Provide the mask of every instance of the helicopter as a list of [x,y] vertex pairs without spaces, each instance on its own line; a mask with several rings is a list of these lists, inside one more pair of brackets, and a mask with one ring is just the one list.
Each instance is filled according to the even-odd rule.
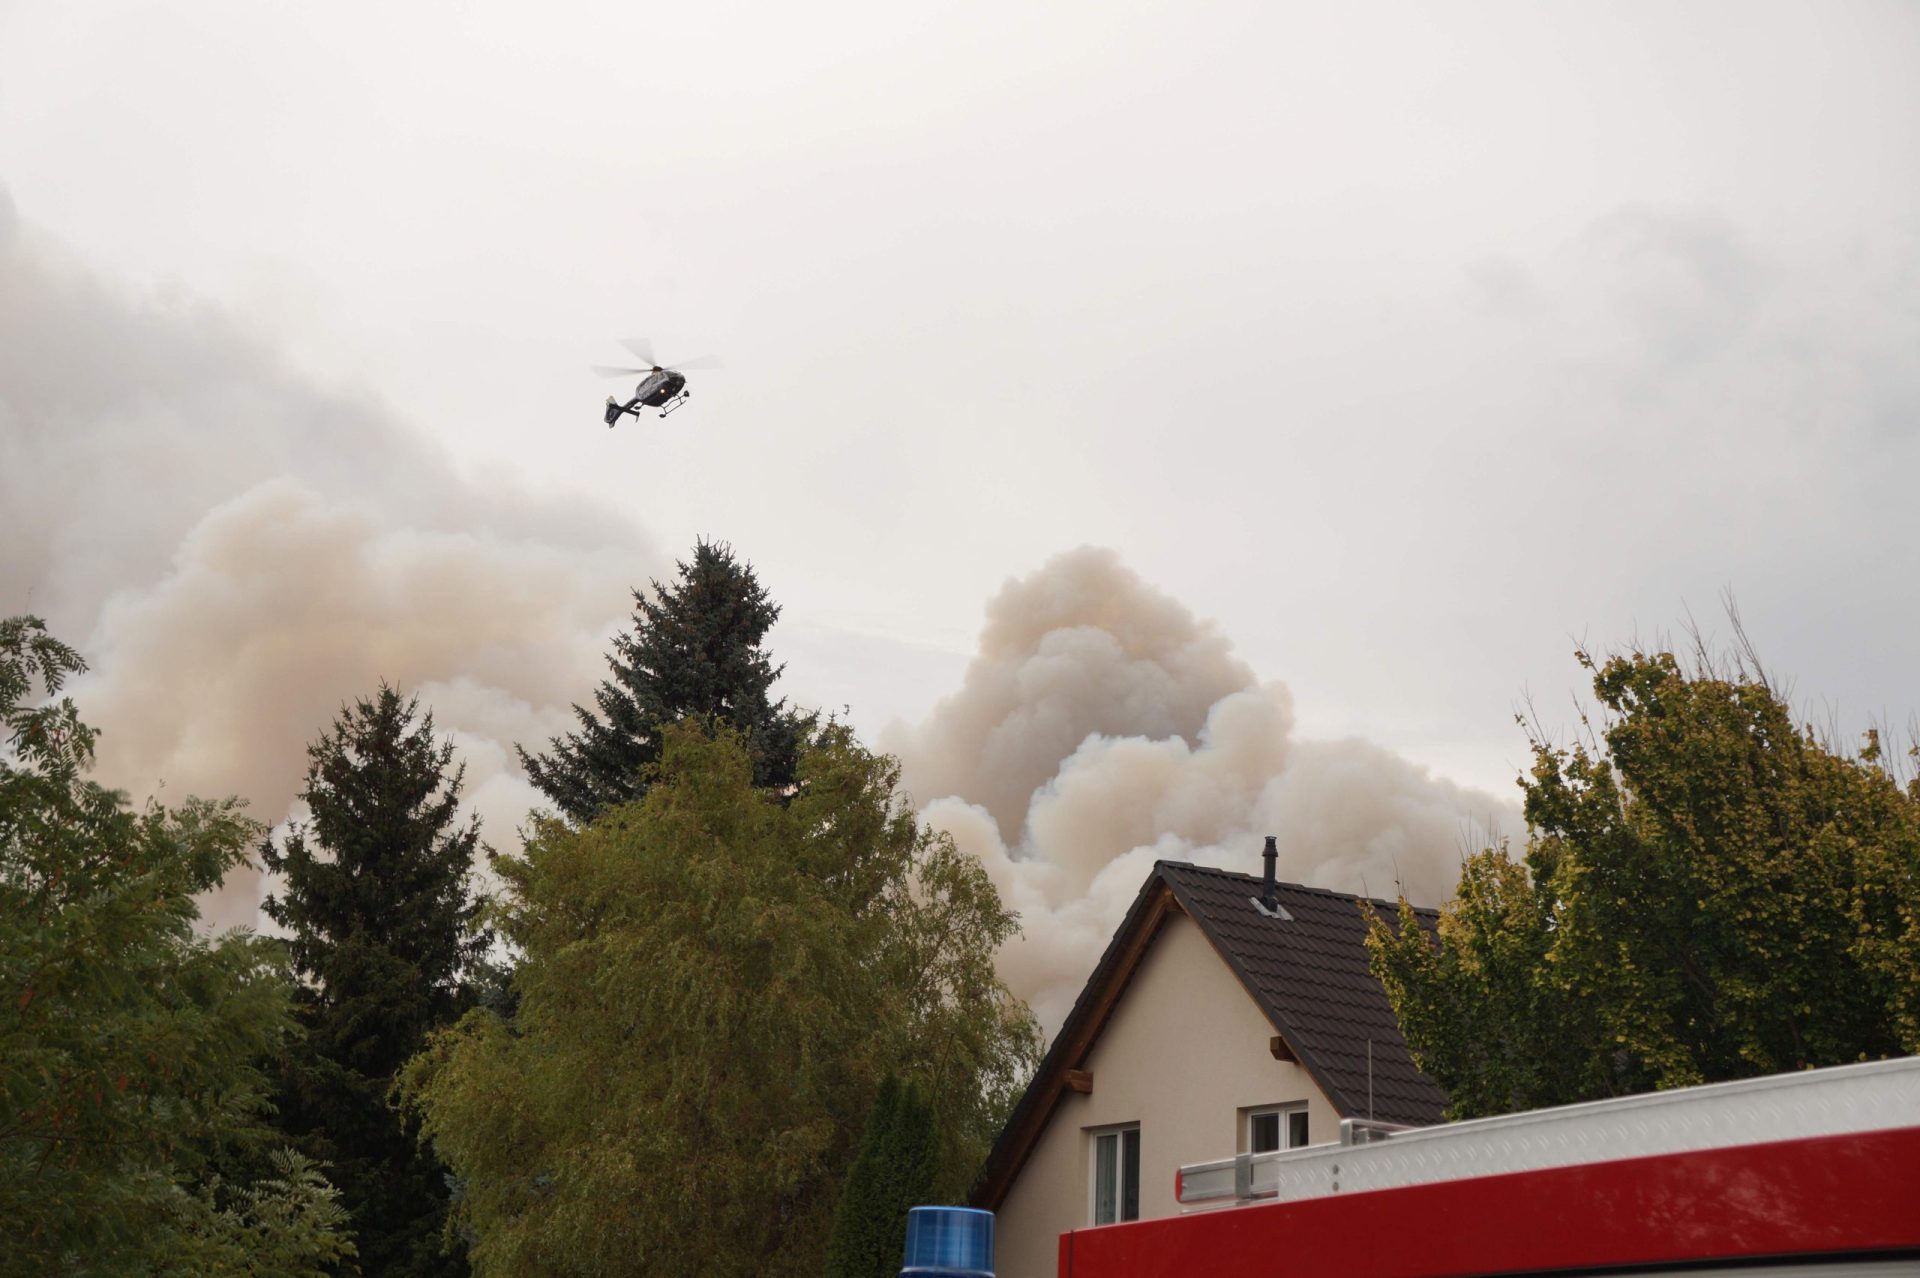
[[649,341],[643,338],[628,338],[619,343],[644,362],[642,367],[592,366],[592,371],[599,376],[642,376],[632,396],[624,403],[609,395],[604,410],[604,421],[609,428],[613,427],[624,413],[639,418],[643,407],[658,407],[662,418],[684,404],[690,396],[683,370],[721,367],[720,361],[712,356],[702,356],[670,366],[663,366],[654,359]]

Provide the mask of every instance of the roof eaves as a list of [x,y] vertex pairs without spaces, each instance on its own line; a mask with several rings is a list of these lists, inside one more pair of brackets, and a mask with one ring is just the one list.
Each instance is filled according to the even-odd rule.
[[986,1158],[969,1199],[974,1205],[997,1210],[1064,1093],[1064,1073],[1084,1060],[1170,908],[1184,911],[1163,871],[1164,862],[1157,862],[1096,966]]

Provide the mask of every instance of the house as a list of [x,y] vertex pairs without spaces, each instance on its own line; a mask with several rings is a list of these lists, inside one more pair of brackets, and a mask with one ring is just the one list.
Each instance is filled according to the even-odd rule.
[[[1056,1272],[1059,1235],[1084,1226],[1178,1214],[1174,1175],[1181,1164],[1336,1140],[1340,1119],[1350,1117],[1413,1125],[1441,1122],[1446,1094],[1414,1065],[1383,989],[1367,968],[1365,907],[1393,919],[1393,904],[1273,880],[1274,848],[1269,838],[1265,879],[1181,862],[1157,862],[988,1157],[973,1202],[997,1213],[997,1268],[1001,1278],[1048,1278]],[[1434,911],[1421,911],[1423,927],[1432,929]]]

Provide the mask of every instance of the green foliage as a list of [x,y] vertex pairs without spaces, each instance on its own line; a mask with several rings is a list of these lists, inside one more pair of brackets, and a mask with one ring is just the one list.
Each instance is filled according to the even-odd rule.
[[780,790],[793,783],[798,751],[815,720],[768,697],[781,668],[774,666],[760,645],[780,614],[748,563],[737,560],[725,543],[697,542],[692,563],[678,563],[678,580],[668,586],[653,581],[654,599],[635,591],[635,629],[616,638],[609,663],[613,676],[596,691],[597,712],[575,705],[580,730],[553,740],[545,757],[518,752],[532,782],[568,816],[583,823],[605,809],[643,796],[649,769],[660,758],[661,728],[689,717],[721,721],[743,733],[752,754],[756,784]]
[[887,1077],[870,1112],[861,1143],[836,1206],[827,1248],[826,1278],[894,1278],[901,1266],[908,1209],[932,1202],[937,1173],[938,1139],[933,1107],[917,1085]]
[[844,727],[828,725],[802,757],[789,798],[755,787],[753,760],[740,736],[684,724],[664,733],[662,758],[642,801],[609,810],[587,826],[536,820],[523,857],[500,857],[499,923],[524,956],[513,978],[519,1001],[511,1024],[485,1008],[470,1013],[410,1065],[404,1083],[432,1141],[464,1183],[455,1223],[471,1233],[474,1268],[483,1275],[818,1274],[835,1195],[875,1092],[889,1072],[919,1083],[935,1101],[940,1193],[961,1194],[1039,1053],[1034,1023],[994,975],[993,952],[1016,928],[978,864],[920,826],[896,794],[897,764],[863,750]]
[[1600,741],[1560,749],[1535,738],[1532,776],[1522,781],[1529,834],[1524,869],[1493,849],[1468,859],[1457,896],[1442,909],[1437,948],[1420,936],[1403,908],[1399,932],[1376,923],[1370,941],[1374,962],[1419,1062],[1451,1095],[1454,1114],[1466,1116],[1920,1051],[1920,782],[1903,788],[1884,765],[1876,735],[1857,756],[1841,756],[1794,722],[1790,708],[1749,668],[1687,672],[1671,654],[1633,653],[1593,667],[1595,693],[1608,713]]
[[263,842],[263,860],[284,877],[284,888],[264,903],[270,916],[289,929],[294,966],[305,979],[296,1002],[308,1035],[287,1059],[279,1102],[282,1126],[307,1154],[328,1162],[352,1218],[364,1266],[383,1275],[465,1274],[465,1260],[442,1245],[449,1192],[444,1169],[388,1099],[395,1074],[434,1028],[452,1023],[472,1001],[462,981],[490,939],[477,927],[471,868],[480,845],[477,818],[460,824],[457,811],[464,769],[452,765],[452,745],[434,740],[432,716],[384,684],[375,697],[342,710],[331,730],[309,749],[310,765],[303,793],[312,819],[289,833],[282,848]]
[[223,1151],[261,1142],[268,1085],[258,1066],[293,1034],[283,949],[239,930],[210,939],[196,934],[194,896],[218,886],[227,870],[242,863],[258,829],[232,800],[130,812],[120,796],[87,779],[94,737],[69,700],[27,706],[36,681],[52,696],[83,663],[35,618],[0,620],[0,719],[7,733],[0,755],[0,1217],[8,1224],[0,1271],[9,1274],[301,1274],[351,1253],[325,1183],[310,1165],[288,1162],[281,1177],[251,1186],[224,1186],[211,1169]]
[[190,1200],[182,1214],[180,1250],[156,1265],[155,1274],[191,1278],[200,1275],[245,1275],[249,1278],[322,1278],[350,1261],[355,1249],[348,1239],[348,1216],[338,1201],[338,1192],[307,1159],[287,1149],[270,1153],[271,1175],[235,1192],[221,1195],[217,1181]]
[[1550,955],[1554,934],[1551,902],[1543,902],[1527,871],[1501,848],[1489,848],[1466,859],[1456,897],[1440,911],[1437,949],[1403,898],[1396,933],[1368,909],[1373,969],[1385,987],[1416,1060],[1449,1093],[1449,1114],[1467,1117],[1570,1102],[1632,1090],[1630,1082],[1615,1077],[1616,1058],[1590,1003],[1568,998],[1556,982]]

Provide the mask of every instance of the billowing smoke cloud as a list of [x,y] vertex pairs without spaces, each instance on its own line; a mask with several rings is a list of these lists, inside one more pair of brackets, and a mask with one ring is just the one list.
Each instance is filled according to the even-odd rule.
[[[127,299],[23,227],[0,198],[0,613],[38,611],[86,651],[95,671],[74,688],[89,718],[102,726],[101,774],[135,796],[239,793],[270,823],[287,818],[305,770],[305,748],[344,702],[386,680],[421,695],[468,765],[468,800],[501,844],[537,798],[513,763],[512,743],[539,743],[569,723],[568,706],[599,676],[607,635],[625,619],[628,587],[660,572],[661,560],[627,519],[460,476],[437,447],[374,403],[313,386],[215,308],[188,298]],[[1509,808],[1364,742],[1296,739],[1287,689],[1259,682],[1222,635],[1125,569],[1111,552],[1084,549],[1058,558],[992,600],[979,650],[960,689],[918,727],[889,740],[927,817],[982,859],[1026,927],[1001,960],[1008,980],[1056,1025],[1155,857],[1180,857],[1252,869],[1264,833],[1281,836],[1283,875],[1306,883],[1437,900],[1447,894],[1469,833],[1511,819]],[[254,922],[260,883],[238,879],[209,911],[219,922]]]
[[958,694],[938,705],[926,723],[888,738],[927,820],[981,859],[1007,902],[1022,914],[1024,934],[1001,953],[1001,973],[1051,1030],[1058,1025],[1155,859],[1183,859],[1257,872],[1263,834],[1279,836],[1281,877],[1315,886],[1387,896],[1401,889],[1418,903],[1437,903],[1451,892],[1467,842],[1514,823],[1512,806],[1483,792],[1463,789],[1376,745],[1357,740],[1314,741],[1294,737],[1291,696],[1281,683],[1260,684],[1217,632],[1124,567],[1112,551],[1087,548],[1059,556],[991,601],[979,651]]
[[[607,636],[625,617],[629,587],[659,573],[661,561],[632,523],[606,512],[461,478],[438,447],[373,403],[317,387],[289,370],[216,308],[186,298],[130,299],[113,291],[18,222],[0,190],[0,593],[0,612],[36,611],[85,652],[94,670],[73,688],[86,716],[101,727],[100,776],[136,797],[239,794],[269,823],[287,817],[305,773],[305,745],[327,727],[343,701],[372,692],[382,678],[422,697],[467,764],[467,797],[493,843],[505,845],[537,797],[513,763],[512,743],[538,744],[569,722],[568,706],[600,676]],[[240,876],[207,911],[219,923],[253,922],[261,885]]]
[[1089,735],[1192,739],[1218,700],[1255,682],[1251,670],[1232,656],[1227,639],[1199,623],[1176,601],[1146,587],[1108,551],[1088,549],[1058,558],[1028,579],[1009,582],[990,605],[978,649],[959,693],[941,703],[927,723],[900,745],[909,787],[923,798],[960,794],[981,807],[1007,832],[1018,832],[1032,798]]

